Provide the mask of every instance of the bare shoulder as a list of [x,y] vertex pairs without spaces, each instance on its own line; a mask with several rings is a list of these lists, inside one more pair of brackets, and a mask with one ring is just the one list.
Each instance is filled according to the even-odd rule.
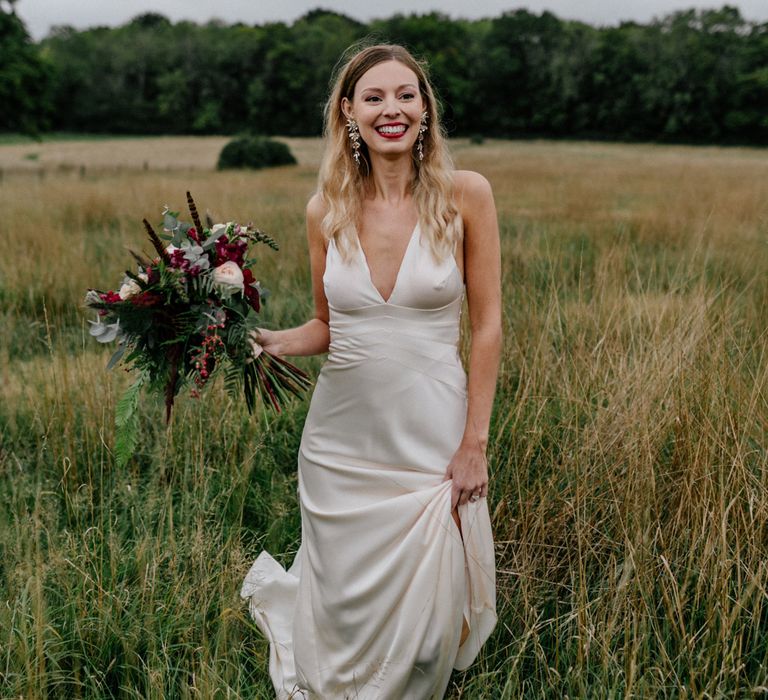
[[307,203],[306,210],[307,231],[310,239],[318,242],[323,240],[321,229],[321,223],[327,211],[326,205],[319,193],[315,192]]
[[500,317],[501,295],[501,260],[499,227],[495,203],[490,183],[483,175],[472,171],[454,171],[454,197],[463,225],[464,276],[468,299],[470,320],[473,330],[487,324],[496,324]]
[[307,219],[313,224],[319,226],[327,211],[326,205],[319,192],[315,192],[310,198],[306,207],[306,211]]
[[462,202],[476,203],[492,199],[492,190],[488,179],[478,172],[466,170],[457,170],[452,172],[457,203],[461,208]]
[[463,170],[453,171],[454,187],[454,199],[463,222],[465,235],[473,239],[491,237],[497,235],[496,209],[492,189],[488,180],[481,174],[473,171]]

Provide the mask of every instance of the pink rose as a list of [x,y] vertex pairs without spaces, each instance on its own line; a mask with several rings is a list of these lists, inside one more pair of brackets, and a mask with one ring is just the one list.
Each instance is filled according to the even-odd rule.
[[214,268],[213,273],[215,283],[236,287],[242,291],[244,283],[244,277],[241,269],[234,261],[228,261]]

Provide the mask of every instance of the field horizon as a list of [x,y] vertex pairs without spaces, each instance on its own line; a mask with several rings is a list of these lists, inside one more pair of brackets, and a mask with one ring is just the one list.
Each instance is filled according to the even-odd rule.
[[[493,184],[502,235],[504,346],[488,451],[491,478],[489,497],[496,543],[499,624],[473,667],[453,675],[446,698],[767,697],[768,687],[768,162],[763,149],[571,141],[456,140],[450,143],[457,167],[480,171]],[[271,293],[261,324],[273,329],[300,325],[313,314],[303,208],[315,187],[320,139],[286,139],[299,165],[259,171],[215,171],[216,156],[229,137],[160,137],[0,143],[0,325],[0,600],[0,698],[272,698],[267,646],[238,595],[242,577],[263,547],[290,564],[301,536],[296,492],[296,456],[309,395],[269,423],[227,395],[218,380],[201,402],[181,395],[166,429],[160,400],[142,402],[140,449],[124,470],[116,468],[112,452],[115,402],[131,379],[124,371],[104,369],[112,350],[92,340],[82,302],[86,288],[114,289],[131,262],[128,249],[147,250],[141,220],[159,221],[163,205],[185,212],[185,190],[216,219],[250,221],[277,238],[281,251],[257,250],[258,276]],[[294,361],[315,377],[324,359],[318,355]],[[461,346],[465,360],[470,338],[465,322]]]

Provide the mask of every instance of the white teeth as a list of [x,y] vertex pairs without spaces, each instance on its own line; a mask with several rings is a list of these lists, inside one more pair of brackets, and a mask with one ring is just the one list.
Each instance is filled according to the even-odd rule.
[[378,131],[382,133],[393,134],[402,133],[406,130],[406,126],[383,126],[378,128]]

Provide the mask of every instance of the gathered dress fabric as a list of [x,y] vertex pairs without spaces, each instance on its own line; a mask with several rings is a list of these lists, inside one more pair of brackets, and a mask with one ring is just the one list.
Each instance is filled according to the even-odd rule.
[[[364,252],[358,244],[350,264],[344,262],[332,239],[328,243],[323,281],[329,308],[330,340],[328,355],[318,375],[302,435],[298,458],[298,494],[301,516],[301,543],[290,567],[286,570],[265,550],[257,557],[242,583],[241,597],[249,602],[250,613],[270,645],[269,673],[278,699],[438,700],[444,697],[452,671],[469,667],[496,624],[495,557],[486,498],[460,506],[461,533],[451,515],[451,480],[444,480],[446,469],[463,437],[467,407],[467,377],[460,360],[458,345],[464,286],[454,255],[436,264],[418,224],[411,235],[389,300],[374,287]],[[460,645],[463,617],[469,622],[469,637]]]

